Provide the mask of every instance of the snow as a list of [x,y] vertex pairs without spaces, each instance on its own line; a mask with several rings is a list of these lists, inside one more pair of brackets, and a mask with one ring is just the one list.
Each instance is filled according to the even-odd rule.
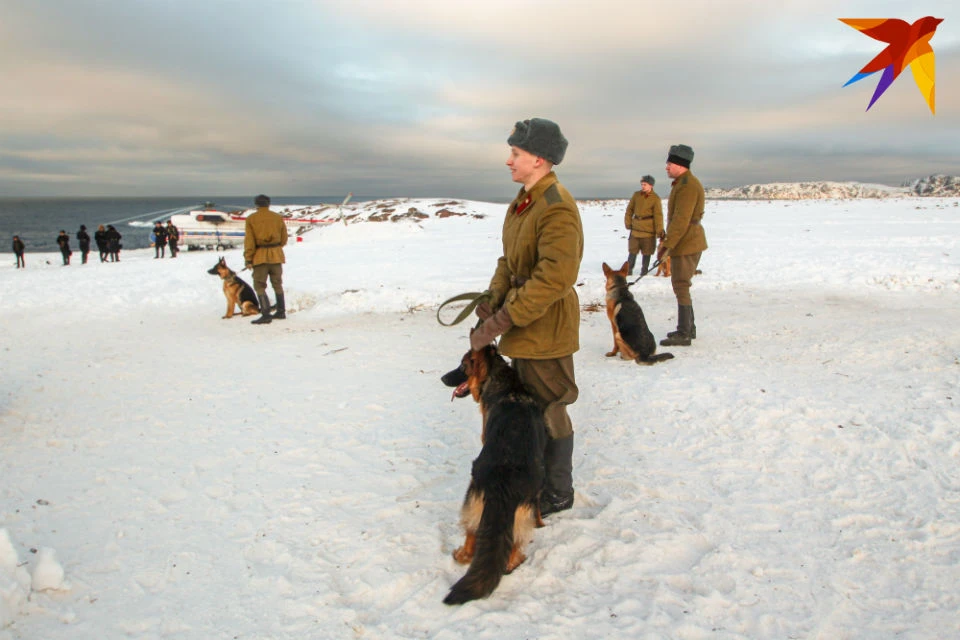
[[[960,453],[958,395],[960,376],[960,210],[956,197],[794,202],[709,201],[704,223],[710,245],[692,289],[699,335],[693,346],[670,348],[677,358],[648,368],[602,356],[613,344],[604,312],[584,311],[576,363],[581,399],[569,409],[576,429],[575,506],[535,531],[525,562],[486,600],[451,609],[440,601],[464,571],[450,556],[461,541],[457,512],[479,444],[479,413],[470,399],[453,401],[438,379],[467,349],[468,322],[449,329],[436,323],[437,304],[455,294],[485,289],[498,255],[503,204],[430,200],[401,201],[429,216],[371,223],[377,203],[363,204],[354,219],[312,231],[287,247],[288,320],[253,327],[245,317],[225,321],[220,281],[205,272],[217,260],[213,252],[184,252],[175,260],[153,260],[151,249],[122,252],[122,263],[59,266],[59,254],[27,254],[27,270],[16,271],[11,253],[1,266],[4,380],[0,408],[0,639],[227,638],[940,638],[960,635]],[[586,246],[578,292],[585,307],[603,301],[602,261],[619,266],[627,256],[622,200],[582,202]],[[675,326],[677,309],[668,279],[647,277],[632,287],[658,339]],[[442,202],[451,210],[486,216],[437,217]],[[243,258],[233,249],[226,262],[239,270]]]

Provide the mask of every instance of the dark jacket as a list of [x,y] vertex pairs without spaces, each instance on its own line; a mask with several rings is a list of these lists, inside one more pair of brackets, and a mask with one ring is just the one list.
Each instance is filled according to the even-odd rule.
[[69,236],[64,233],[58,235],[56,241],[59,246],[61,253],[66,254],[72,253],[70,249],[69,242]]
[[12,247],[13,252],[17,255],[22,255],[25,249],[25,246],[22,240],[18,239],[13,240]]
[[90,237],[86,230],[79,230],[76,235],[79,245],[81,251],[85,252],[89,251],[90,243]]
[[106,251],[108,242],[107,237],[107,232],[104,230],[97,230],[94,235],[94,239],[100,251]]
[[122,247],[120,243],[122,236],[115,228],[111,227],[106,232],[107,247],[109,252],[118,252]]

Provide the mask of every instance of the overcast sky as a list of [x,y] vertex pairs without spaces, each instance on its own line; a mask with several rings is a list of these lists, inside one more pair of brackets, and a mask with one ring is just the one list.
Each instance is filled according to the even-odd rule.
[[[847,180],[893,184],[934,173],[960,174],[960,13],[954,0],[899,1],[680,2],[505,0],[0,0],[0,196],[43,195],[338,195],[349,191],[370,196],[512,197],[516,189],[505,166],[508,136],[516,120],[540,116],[557,121],[571,144],[557,173],[576,197],[628,197],[648,172],[658,179],[658,191],[666,193],[665,158],[670,144],[687,143],[697,152],[692,169],[708,187],[778,181]],[[842,85],[885,46],[838,21],[838,17],[917,19],[926,15],[945,18],[931,42],[936,55],[936,115],[931,114],[908,69],[867,113],[879,74],[843,89]]]

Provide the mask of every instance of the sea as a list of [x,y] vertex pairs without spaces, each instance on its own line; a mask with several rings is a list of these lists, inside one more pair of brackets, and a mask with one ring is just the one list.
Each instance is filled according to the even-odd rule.
[[[57,251],[56,237],[62,229],[71,237],[71,248],[77,252],[76,233],[83,224],[92,237],[98,226],[112,224],[121,233],[124,250],[151,247],[151,235],[154,220],[166,221],[174,213],[198,208],[211,201],[216,207],[237,208],[253,208],[252,197],[248,196],[226,196],[204,199],[193,197],[111,198],[0,198],[0,252],[12,252],[12,237],[17,234],[24,243],[27,253]],[[291,196],[271,197],[273,205],[301,204],[305,205],[336,204],[343,202],[345,195],[333,196]],[[350,202],[364,202],[373,198],[353,196]]]

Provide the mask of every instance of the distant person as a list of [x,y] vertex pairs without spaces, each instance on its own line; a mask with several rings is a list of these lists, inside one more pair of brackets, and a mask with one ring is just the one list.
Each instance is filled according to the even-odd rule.
[[25,261],[24,257],[25,245],[18,235],[13,235],[12,248],[17,260],[17,269],[25,268]]
[[106,262],[108,255],[108,243],[107,234],[104,225],[100,224],[94,235],[94,240],[98,248],[100,260],[102,262]]
[[66,266],[70,264],[70,257],[72,253],[69,244],[69,237],[65,231],[66,230],[61,230],[56,240],[61,252],[63,262],[62,266]]
[[547,119],[534,118],[517,123],[507,140],[510,150],[507,161],[513,181],[521,185],[519,192],[507,209],[502,228],[502,252],[489,285],[491,302],[477,306],[477,314],[484,322],[469,335],[472,349],[479,350],[502,334],[499,350],[511,359],[511,365],[531,394],[541,403],[548,432],[544,451],[545,479],[539,507],[542,516],[572,508],[574,501],[572,474],[574,439],[573,426],[566,407],[577,400],[579,391],[575,381],[573,354],[579,349],[580,305],[575,287],[583,254],[584,239],[581,220],[576,200],[560,182],[553,168],[563,160],[568,143],[557,124]]
[[155,253],[155,259],[160,259],[165,257],[165,252],[167,241],[167,235],[166,230],[160,221],[157,221],[153,229]]
[[691,346],[691,340],[696,338],[696,328],[690,288],[703,251],[708,248],[704,230],[701,223],[705,204],[705,195],[701,182],[691,173],[690,168],[694,155],[693,149],[685,144],[670,146],[666,166],[667,175],[673,180],[668,202],[668,223],[665,237],[658,249],[658,259],[671,258],[671,275],[672,285],[678,304],[678,322],[676,331],[668,333],[666,338],[659,342],[664,346]]
[[641,190],[634,193],[627,207],[625,214],[625,228],[631,232],[628,242],[628,258],[629,268],[628,275],[633,275],[637,255],[642,253],[641,276],[646,275],[649,269],[650,260],[656,249],[656,240],[663,237],[664,231],[662,205],[661,198],[652,190],[656,180],[651,175],[644,175],[641,180]]
[[122,244],[120,242],[122,236],[113,225],[107,225],[106,235],[107,243],[107,247],[111,262],[119,262],[120,260],[119,253],[122,248]]
[[179,232],[176,226],[173,225],[172,220],[168,220],[166,226],[167,239],[170,251],[170,258],[177,258],[178,249]]
[[[244,245],[244,256],[246,267],[253,270],[254,289],[258,297],[262,316],[251,324],[268,324],[274,319],[285,319],[285,302],[282,281],[283,266],[285,259],[283,248],[287,241],[288,233],[283,218],[269,209],[270,197],[261,194],[255,198],[256,212],[246,218]],[[266,283],[268,276],[276,297],[276,311],[271,316],[269,300],[266,293]]]
[[82,256],[82,264],[86,264],[90,250],[90,243],[91,239],[88,233],[87,233],[85,225],[81,225],[79,230],[76,235]]

